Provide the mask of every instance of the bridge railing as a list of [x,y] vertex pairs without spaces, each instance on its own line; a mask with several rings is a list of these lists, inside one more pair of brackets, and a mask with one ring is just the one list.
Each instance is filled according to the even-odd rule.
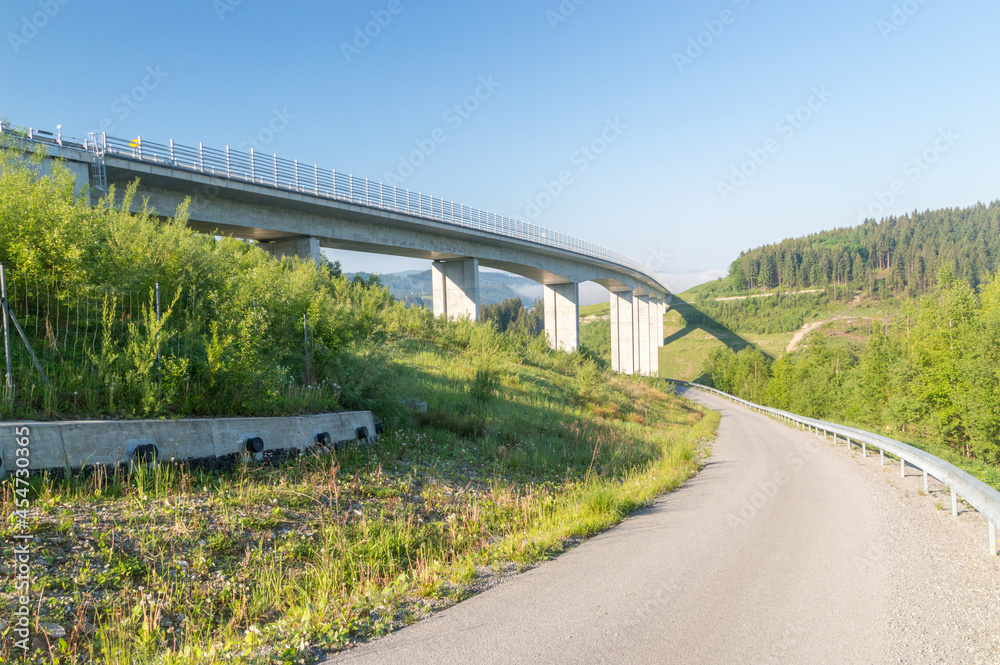
[[988,523],[990,554],[997,556],[997,526],[1000,522],[1000,491],[990,486],[950,463],[916,447],[870,432],[829,422],[804,417],[785,411],[756,404],[710,387],[682,381],[668,380],[673,383],[713,393],[730,401],[808,431],[818,434],[822,432],[824,437],[833,436],[835,443],[843,438],[847,446],[857,445],[866,456],[868,448],[878,449],[884,466],[886,454],[899,460],[901,475],[905,476],[906,465],[922,470],[924,491],[928,492],[928,477],[934,477],[949,488],[951,494],[952,514],[958,516],[958,501],[960,497],[985,517]]
[[[657,275],[644,265],[622,254],[583,240],[514,218],[504,216],[347,174],[258,152],[251,148],[249,152],[206,147],[200,143],[197,147],[174,143],[162,144],[136,139],[123,139],[100,134],[82,142],[82,146],[101,157],[108,156],[149,163],[258,185],[400,213],[555,248],[615,264],[642,275],[668,291]],[[26,134],[18,132],[21,138],[44,144],[64,144],[61,135],[58,140],[51,134],[29,129]]]

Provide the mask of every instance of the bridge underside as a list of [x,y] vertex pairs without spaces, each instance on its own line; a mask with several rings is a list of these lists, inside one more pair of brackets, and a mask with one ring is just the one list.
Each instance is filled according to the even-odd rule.
[[545,331],[552,347],[572,351],[579,347],[579,284],[591,280],[612,291],[612,366],[618,372],[657,375],[657,350],[663,341],[662,327],[665,293],[654,283],[609,262],[585,256],[570,256],[563,250],[520,239],[383,210],[377,210],[334,199],[327,200],[252,184],[222,181],[195,173],[181,173],[126,161],[121,169],[108,159],[107,180],[121,188],[141,177],[135,209],[146,203],[162,215],[170,215],[188,199],[189,225],[200,232],[252,239],[277,256],[292,255],[319,261],[321,247],[432,260],[434,312],[436,316],[479,318],[479,266],[498,269],[539,282],[544,287]]

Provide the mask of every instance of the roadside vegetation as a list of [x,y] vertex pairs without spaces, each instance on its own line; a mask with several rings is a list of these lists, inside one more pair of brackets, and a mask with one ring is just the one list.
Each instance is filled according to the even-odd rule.
[[[110,194],[95,210],[76,198],[72,178],[58,168],[52,178],[36,176],[27,155],[0,149],[0,259],[16,277],[59,284],[65,294],[98,294],[102,307],[85,317],[86,343],[68,344],[76,329],[56,328],[58,307],[21,311],[51,384],[30,388],[34,370],[20,354],[15,397],[5,401],[3,417],[172,417],[186,415],[271,415],[345,408],[372,409],[386,426],[379,443],[324,453],[211,466],[180,463],[32,476],[28,528],[32,534],[34,662],[192,665],[196,663],[307,663],[332,650],[391,631],[481,589],[497,576],[547,558],[618,521],[695,474],[719,418],[672,395],[651,379],[615,376],[587,354],[555,352],[525,325],[501,332],[495,324],[435,320],[424,308],[403,306],[374,280],[348,280],[334,267],[273,258],[252,244],[197,235],[184,226],[184,210],[162,222],[154,211],[128,214],[130,193]],[[16,524],[14,486],[7,480],[0,487],[2,562],[11,562]],[[14,570],[0,564],[1,617],[15,604]],[[0,662],[17,662],[10,625],[0,623]],[[158,323],[150,304],[155,281],[160,281],[164,313]],[[142,307],[121,307],[122,292],[142,293]],[[307,372],[301,342],[308,333],[311,364]],[[427,411],[408,409],[407,399],[427,402]]]
[[781,356],[773,362],[758,350],[750,348],[738,352],[718,350],[711,355],[703,371],[715,387],[753,401],[813,417],[850,424],[904,438],[962,466],[1000,488],[1000,279],[986,277],[977,290],[952,274],[949,264],[942,265],[929,293],[905,304],[890,326],[875,325],[862,350],[830,343],[821,335],[812,335],[801,350]]

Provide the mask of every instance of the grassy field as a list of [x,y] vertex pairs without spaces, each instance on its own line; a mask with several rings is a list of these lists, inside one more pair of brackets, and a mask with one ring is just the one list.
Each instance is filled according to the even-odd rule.
[[[379,445],[269,464],[240,464],[218,472],[167,464],[126,475],[99,473],[62,480],[37,476],[33,481],[37,497],[29,517],[35,559],[38,625],[34,643],[62,663],[300,663],[397,628],[470,595],[500,571],[532,565],[613,524],[662,493],[674,489],[695,473],[719,418],[666,392],[650,380],[612,376],[576,355],[550,352],[541,341],[522,349],[506,337],[481,326],[459,326],[436,342],[406,340],[393,349],[397,394],[427,400],[428,411],[386,433]],[[9,627],[3,631],[0,661],[15,658]],[[13,579],[5,568],[2,579],[4,605],[13,603]],[[1,504],[9,515],[15,497],[5,484]],[[14,528],[8,521],[0,536],[8,544]]]

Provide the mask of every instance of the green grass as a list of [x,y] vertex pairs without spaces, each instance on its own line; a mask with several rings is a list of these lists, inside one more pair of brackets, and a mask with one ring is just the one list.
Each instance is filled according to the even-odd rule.
[[597,303],[591,305],[581,306],[579,309],[579,317],[592,316],[610,316],[610,300],[609,302]]
[[[427,400],[428,413],[390,429],[378,446],[351,449],[338,456],[304,456],[279,466],[250,465],[213,473],[167,464],[122,477],[100,473],[63,480],[35,477],[36,497],[29,521],[38,537],[36,556],[55,565],[37,580],[39,620],[66,627],[62,663],[297,663],[390,631],[469,595],[469,584],[500,565],[526,566],[557,554],[572,543],[605,529],[662,493],[677,487],[698,470],[702,445],[713,436],[719,418],[664,391],[654,381],[614,376],[580,355],[551,352],[540,339],[527,343],[472,324],[457,324],[435,341],[412,339],[400,342],[394,357],[393,394]],[[13,578],[0,577],[4,606],[13,603]],[[14,498],[9,484],[3,484],[0,504],[8,514]],[[13,658],[9,631],[0,643],[0,660]],[[12,526],[7,524],[0,535],[9,544]]]

